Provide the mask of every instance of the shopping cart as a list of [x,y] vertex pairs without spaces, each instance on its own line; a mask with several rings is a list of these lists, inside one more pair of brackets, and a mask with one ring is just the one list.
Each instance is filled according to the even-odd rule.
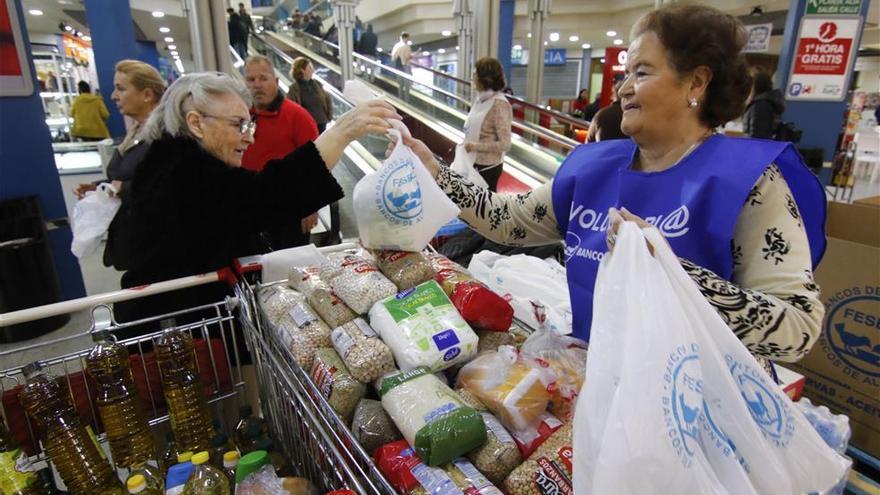
[[[153,329],[147,333],[120,341],[129,351],[133,377],[155,434],[168,419],[163,392],[161,375],[152,349],[163,328],[177,328],[188,332],[193,336],[197,370],[213,414],[227,430],[232,430],[225,420],[232,416],[227,412],[244,402],[245,388],[234,326],[240,299],[235,297],[154,317],[127,323],[116,323],[110,304],[136,299],[224,280],[237,287],[229,269],[215,273],[195,276],[8,313],[0,315],[0,327],[16,324],[56,315],[91,310],[91,325],[87,330],[68,336],[0,352],[0,361],[4,367],[14,359],[21,361],[27,356],[38,357],[45,370],[64,380],[79,414],[94,431],[113,465],[117,467],[109,453],[95,403],[96,387],[85,372],[85,359],[94,343],[86,337],[92,332],[106,329],[112,332],[133,327]],[[42,462],[49,462],[31,422],[18,401],[18,393],[25,382],[22,371],[26,361],[0,371],[0,410],[7,421],[11,435],[28,455],[33,466],[42,467]],[[55,347],[68,347],[76,350],[55,354]],[[176,325],[171,321],[188,322]]]
[[[286,283],[281,281],[258,282],[251,276],[241,276],[238,291],[242,300],[240,315],[241,322],[257,373],[262,411],[271,433],[299,473],[316,484],[320,492],[325,493],[332,490],[347,488],[360,495],[396,493],[336,413],[310,378],[309,373],[298,365],[290,352],[277,338],[257,300],[256,294],[260,289]],[[318,249],[323,254],[353,248],[355,244],[342,244]],[[259,267],[252,264],[241,269],[251,273]]]

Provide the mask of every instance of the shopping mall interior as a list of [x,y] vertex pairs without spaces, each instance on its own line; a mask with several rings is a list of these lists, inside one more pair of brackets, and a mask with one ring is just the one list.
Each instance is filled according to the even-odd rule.
[[[62,364],[65,375],[83,369],[91,332],[99,328],[138,328],[110,311],[110,305],[136,299],[165,279],[210,272],[211,281],[240,279],[226,300],[249,296],[243,280],[277,262],[272,281],[288,277],[289,260],[259,255],[309,243],[324,251],[360,242],[366,247],[419,252],[398,239],[369,240],[358,186],[384,174],[394,142],[386,132],[346,131],[348,125],[366,129],[368,120],[348,121],[371,97],[384,101],[432,158],[420,154],[417,145],[404,146],[417,161],[438,162],[441,173],[424,164],[462,213],[446,219],[421,247],[471,269],[484,252],[556,261],[558,278],[525,282],[538,295],[560,284],[570,327],[579,325],[575,294],[592,300],[594,291],[576,292],[577,261],[614,248],[611,213],[580,204],[560,187],[584,157],[607,158],[595,147],[617,139],[629,144],[627,159],[648,155],[634,122],[640,99],[657,98],[661,118],[694,109],[704,134],[665,166],[678,169],[715,139],[762,139],[775,160],[770,168],[788,180],[787,205],[803,238],[800,249],[772,229],[754,235],[767,245],[753,257],[772,273],[790,253],[807,253],[808,280],[795,285],[822,288],[814,297],[826,312],[797,359],[780,358],[805,397],[849,418],[853,439],[846,454],[853,464],[846,493],[880,494],[880,59],[880,2],[873,0],[271,0],[0,0],[0,369],[4,408],[9,390],[21,384],[23,366],[38,359]],[[278,159],[314,140],[319,162],[332,138],[347,137],[332,173],[341,195],[297,177],[287,191],[288,203],[319,193],[327,196],[313,215],[296,219],[295,243],[277,232],[254,230],[260,247],[238,243],[222,267],[197,262],[198,272],[162,271],[171,261],[136,270],[138,250],[113,255],[109,237],[121,235],[113,214],[137,215],[135,162],[123,178],[112,164],[137,149],[156,160],[155,142],[168,137],[173,111],[154,119],[178,82],[203,72],[221,73],[248,92],[250,114],[222,113],[244,144],[230,152],[250,175],[239,179],[243,190],[255,176],[267,177],[266,159]],[[636,218],[662,231],[687,270],[687,249],[676,244],[692,225],[705,221],[705,235],[724,239],[724,259],[702,264],[726,283],[756,268],[742,269],[736,214],[762,203],[750,163],[753,149],[731,147],[717,158],[717,183],[681,186],[682,207]],[[263,223],[237,210],[209,222],[221,232],[195,229],[181,240],[169,234],[183,224],[166,208],[148,231],[163,252],[204,253],[241,230],[227,223]],[[703,36],[697,23],[672,27],[651,14],[679,6],[707,7],[735,31],[732,52],[719,32]],[[251,166],[256,148],[266,153],[266,135],[291,102],[305,117],[290,122],[298,144]],[[647,36],[655,33],[668,65],[682,77],[651,94]],[[85,229],[86,203],[102,192],[118,201],[96,233]],[[708,94],[738,75],[745,85],[723,111],[708,108]],[[162,198],[223,196],[210,185],[168,184]],[[557,226],[522,227],[500,198],[515,195],[537,225],[549,214]],[[761,346],[777,346],[771,335],[792,310],[758,307],[744,319],[778,319]],[[386,492],[325,475],[320,488],[349,488],[360,494]],[[126,59],[148,66],[152,90],[118,64]],[[156,96],[150,110],[133,110],[132,94]],[[445,176],[445,164],[476,184],[464,188]],[[729,309],[749,297],[720,287]],[[401,196],[377,194],[376,202],[415,201],[409,189]],[[743,341],[744,324],[724,313],[725,321]],[[165,159],[187,165],[191,156],[174,150]],[[248,303],[236,302],[228,310],[241,319]],[[190,276],[173,288],[186,288],[204,283]],[[539,325],[554,319],[551,308],[535,317]],[[212,152],[193,127],[184,133]],[[158,314],[140,314],[141,326],[158,321]],[[253,208],[274,208],[275,203],[255,198]],[[794,185],[801,170],[813,189]],[[181,110],[188,126],[193,109],[184,102]],[[697,204],[713,210],[711,218],[693,210]],[[645,194],[631,192],[634,212]],[[244,191],[223,212],[251,197]],[[678,97],[686,73],[692,88]],[[529,202],[546,189],[545,205]],[[623,177],[631,171],[608,169],[608,174]],[[784,299],[798,307],[796,290]],[[628,207],[620,192],[614,207]],[[468,193],[483,185],[493,193]],[[742,181],[749,198],[735,192]],[[500,147],[481,143],[496,136]],[[558,239],[539,237],[549,228]],[[668,121],[669,132],[684,126]],[[714,289],[700,285],[707,299]],[[200,110],[204,122],[216,117]],[[130,349],[147,341],[127,341]],[[250,354],[260,355],[248,339]]]

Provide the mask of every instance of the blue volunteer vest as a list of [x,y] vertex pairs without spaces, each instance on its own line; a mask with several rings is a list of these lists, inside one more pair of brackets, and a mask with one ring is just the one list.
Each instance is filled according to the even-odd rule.
[[737,220],[754,184],[769,165],[775,163],[781,171],[797,204],[809,241],[814,269],[824,253],[826,243],[824,231],[826,207],[824,189],[791,144],[773,141],[727,137],[715,134],[675,166],[661,172],[647,173],[630,170],[637,148],[632,140],[615,140],[579,146],[565,160],[553,181],[552,200],[560,231],[565,240],[566,267],[573,313],[573,335],[589,341],[593,299],[593,289],[599,264],[607,249],[608,208],[624,207],[656,227],[663,233],[676,254],[729,280],[733,270],[731,246]]

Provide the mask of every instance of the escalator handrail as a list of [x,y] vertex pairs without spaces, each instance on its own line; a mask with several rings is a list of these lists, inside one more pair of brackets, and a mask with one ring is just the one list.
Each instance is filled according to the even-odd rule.
[[[415,79],[412,74],[401,71],[394,67],[385,65],[378,61],[372,59],[356,52],[351,53],[354,58],[381,69],[382,71],[389,72],[408,80],[413,84],[419,85],[453,99],[465,105],[470,106],[472,102],[455,94],[438,87],[431,84],[422,82]],[[301,32],[300,34],[338,50],[338,45],[305,32]]]
[[[529,125],[513,120],[512,126],[530,134],[536,135],[539,138],[546,139],[551,141],[570,150],[580,144],[576,141],[539,126]],[[255,34],[254,36],[267,46],[286,61],[292,64],[292,59],[284,52]],[[472,103],[449,93],[443,90],[417,81],[416,83],[437,91],[454,98],[464,104],[468,109]],[[377,63],[359,54],[354,54],[373,64],[381,65],[382,70],[393,70],[408,77],[408,75],[395,69]],[[342,93],[336,88],[330,84],[323,81],[325,88],[332,88],[333,92],[342,98]],[[332,47],[337,47],[333,43],[322,40],[321,41]],[[317,40],[317,37],[303,33],[308,36]],[[316,78],[319,76],[312,76]]]
[[[512,104],[520,104],[530,109],[544,114],[548,114],[552,117],[558,120],[584,129],[588,129],[590,124],[588,121],[582,120],[552,109],[533,104],[513,95],[505,95]],[[411,65],[431,72],[437,75],[451,80],[457,83],[471,87],[471,82],[420,64],[412,63]]]

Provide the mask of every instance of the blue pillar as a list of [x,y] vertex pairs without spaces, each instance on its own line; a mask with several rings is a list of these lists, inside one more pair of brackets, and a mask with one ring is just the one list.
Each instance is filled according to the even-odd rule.
[[131,12],[128,0],[85,0],[86,15],[91,35],[94,55],[101,93],[110,112],[108,126],[113,136],[123,136],[125,132],[124,121],[116,106],[110,99],[113,88],[114,68],[116,63],[124,59],[138,59],[138,51],[135,39]]
[[499,26],[498,33],[499,38],[498,43],[498,57],[504,70],[506,80],[509,87],[511,84],[511,53],[513,40],[515,0],[500,0]]
[[[0,178],[0,200],[31,195],[38,196],[44,217],[48,220],[68,217],[51,145],[51,136],[46,122],[39,94],[39,87],[32,59],[27,57],[27,69],[35,89],[31,95],[24,97],[0,97]],[[59,274],[64,298],[68,299],[86,296],[79,264],[70,251],[72,237],[70,226],[49,230],[49,240],[54,261]],[[31,49],[20,0],[14,2],[19,15],[17,21],[21,27],[25,53],[30,55]]]
[[137,54],[135,58],[152,66],[158,69],[160,65],[159,60],[160,56],[155,42],[138,40],[136,43]]
[[310,0],[299,0],[298,4],[301,12],[304,12],[310,8],[311,4]]
[[[775,80],[776,86],[786,95],[784,121],[793,122],[804,131],[798,147],[805,148],[823,148],[824,161],[830,161],[833,157],[838,139],[845,121],[849,101],[829,102],[788,101],[788,85],[792,62],[797,52],[797,37],[801,21],[805,14],[808,1],[800,0],[790,0],[783,43],[779,58]],[[845,86],[848,89],[854,74],[852,67],[854,65],[864,26],[864,22],[860,31],[852,46],[853,51],[851,64],[849,68],[850,75]],[[861,0],[860,15],[865,20],[869,8],[870,0]]]

